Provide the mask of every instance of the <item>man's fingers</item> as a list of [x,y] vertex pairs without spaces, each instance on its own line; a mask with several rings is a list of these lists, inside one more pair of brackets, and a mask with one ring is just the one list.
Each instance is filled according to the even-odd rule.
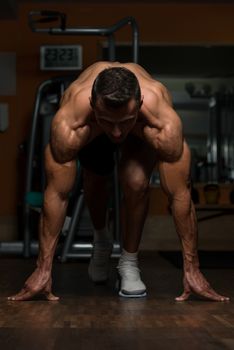
[[37,293],[30,292],[32,291],[28,291],[24,289],[22,289],[19,293],[13,296],[8,297],[7,299],[11,301],[22,301],[27,300],[31,298]]
[[[18,294],[8,297],[7,300],[12,301],[25,301],[30,299],[37,294],[41,293],[39,292],[34,291],[36,292],[25,290],[27,289],[22,289]],[[55,301],[59,300],[59,297],[56,296],[51,292],[46,291],[42,293],[46,298],[49,301]]]
[[218,301],[229,301],[230,299],[230,298],[220,295],[213,290],[211,289],[207,290],[206,290],[199,293],[199,295],[209,299],[209,300]]
[[11,300],[17,300],[15,299],[24,295],[26,291],[26,289],[24,286],[20,291],[20,292],[12,296],[10,296],[6,299]]
[[227,301],[230,299],[228,298],[223,296],[217,293],[209,284],[205,279],[205,283],[203,283],[203,288],[198,288],[195,286],[192,290],[196,295],[204,297],[210,300],[217,301]]
[[47,300],[50,301],[58,301],[60,298],[59,297],[54,295],[53,293],[49,292],[44,292],[44,294]]
[[[220,295],[211,289],[212,290],[206,290],[198,292],[193,291],[195,292],[193,293],[199,296],[213,301],[217,301],[226,302],[230,300],[230,298]],[[185,291],[181,296],[175,298],[176,301],[184,301],[188,299],[191,293],[189,291]]]
[[201,280],[195,278],[189,281],[184,275],[183,284],[184,282],[184,291],[182,295],[174,299],[177,301],[184,301],[188,299],[191,293],[192,294],[193,294],[209,300],[215,301],[226,302],[230,300],[229,298],[221,295],[216,292],[209,284],[206,280],[205,278],[199,279]]
[[185,291],[181,296],[175,298],[176,301],[184,301],[188,299],[191,293],[189,291]]

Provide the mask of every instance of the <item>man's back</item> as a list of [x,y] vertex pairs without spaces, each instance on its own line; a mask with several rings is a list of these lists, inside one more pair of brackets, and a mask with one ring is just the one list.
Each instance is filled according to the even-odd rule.
[[[126,68],[135,74],[140,86],[142,96],[144,100],[144,106],[148,109],[157,108],[157,101],[163,99],[171,105],[171,98],[166,88],[159,82],[154,79],[140,66],[138,64],[132,63],[104,62],[97,62],[86,69],[70,86],[65,92],[61,101],[61,108],[60,112],[64,111],[68,122],[72,124],[76,121],[81,119],[85,120],[89,117],[93,115],[93,111],[90,105],[90,100],[91,92],[94,81],[100,72],[107,68],[118,67]],[[141,113],[145,114],[143,107]]]
[[129,63],[109,62],[102,61],[95,63],[82,72],[79,76],[70,86],[66,91],[64,97],[62,101],[62,106],[65,101],[78,93],[84,89],[87,93],[88,97],[90,97],[92,86],[95,79],[99,73],[103,70],[107,68],[116,67],[124,67],[128,69],[133,72],[136,76],[138,80],[141,87],[142,88],[148,84],[150,84],[154,81],[150,75],[141,67],[137,64],[133,63]]

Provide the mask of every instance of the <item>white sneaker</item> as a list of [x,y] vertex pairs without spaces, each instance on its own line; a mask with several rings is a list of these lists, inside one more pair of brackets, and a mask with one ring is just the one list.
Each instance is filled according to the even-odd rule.
[[119,295],[123,297],[133,298],[134,297],[145,297],[146,295],[146,287],[144,283],[142,281],[140,275],[140,271],[136,263],[136,262],[127,261],[123,262],[120,261],[120,262],[117,268],[118,269],[119,277]]
[[91,280],[96,283],[102,283],[106,282],[109,276],[109,269],[110,257],[113,249],[113,245],[112,242],[95,242],[93,246],[93,250],[92,257],[91,257],[88,269],[88,273]]

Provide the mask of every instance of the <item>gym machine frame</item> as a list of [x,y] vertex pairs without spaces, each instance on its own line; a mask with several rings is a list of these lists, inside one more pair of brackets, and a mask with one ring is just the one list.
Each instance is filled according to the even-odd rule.
[[[112,26],[107,28],[100,28],[96,27],[90,28],[87,27],[67,28],[66,23],[66,15],[63,13],[51,11],[42,11],[36,12],[34,11],[29,13],[29,26],[33,32],[50,34],[51,35],[77,35],[100,36],[105,36],[108,40],[108,55],[109,61],[115,61],[115,40],[114,35],[116,31],[129,24],[131,25],[132,29],[133,62],[137,63],[139,55],[139,32],[137,23],[133,17],[127,17],[121,20]],[[34,115],[30,140],[29,145],[29,150],[27,166],[27,172],[26,193],[31,192],[32,178],[32,166],[35,143],[34,144],[37,121],[36,115],[38,112],[41,93],[45,86],[51,83],[51,80],[43,82],[39,87],[37,97],[35,104]],[[75,229],[77,227],[84,199],[82,192],[80,195],[75,206],[67,238],[64,244],[64,248],[61,255],[61,261],[65,261],[67,257],[79,257],[78,253],[68,253],[74,239]],[[120,198],[117,174],[117,165],[114,172],[114,205],[116,218],[114,224],[114,236],[120,243],[120,235],[119,212]],[[23,251],[24,257],[29,257],[31,254],[32,242],[29,227],[29,217],[30,205],[25,202],[25,225]],[[38,23],[45,23],[58,20],[60,26],[53,28],[38,28]],[[91,251],[92,244],[84,243],[74,243],[72,247]],[[118,248],[118,244],[114,246],[114,253]],[[84,253],[80,256],[87,256],[89,255]],[[116,165],[117,163],[117,156],[116,158]]]
[[[132,40],[133,54],[132,61],[137,63],[139,58],[139,30],[136,20],[132,17],[128,17],[124,18],[112,26],[106,28],[96,27],[85,27],[67,28],[66,19],[66,15],[60,12],[44,10],[46,11],[33,11],[29,13],[28,22],[32,32],[49,34],[52,35],[62,35],[67,36],[71,35],[100,36],[108,38],[108,57],[109,61],[115,61],[115,39],[114,35],[117,31],[125,26],[130,24],[132,29]],[[31,241],[31,236],[29,228],[29,213],[32,207],[28,203],[24,203],[24,219],[25,225],[23,241],[7,242],[0,242],[0,253],[17,254],[22,254],[26,257],[29,257],[32,253],[37,255],[38,249],[38,242]],[[34,136],[36,132],[37,122],[37,115],[39,111],[39,106],[42,93],[44,88],[45,88],[54,82],[54,80],[50,79],[45,81],[38,87],[33,116],[33,120],[31,128],[31,133],[29,143],[29,150],[27,162],[26,177],[26,185],[25,192],[28,193],[31,191],[32,183],[32,169],[31,165],[33,161],[33,156],[35,147]],[[114,183],[115,201],[114,205],[116,209],[116,216],[119,216],[119,191],[117,179],[117,171],[114,172]],[[61,257],[61,261],[65,261],[67,257],[72,257],[73,253],[67,253],[72,240],[70,235],[70,239],[66,242],[66,246]],[[44,23],[48,23],[53,21],[58,21],[58,26],[53,28],[39,28],[37,24]],[[119,239],[120,235],[119,219],[116,219],[114,227],[114,236]],[[79,212],[82,205],[83,195],[81,192],[80,200],[78,200],[75,209],[75,215]],[[91,249],[92,244],[83,244],[84,249]],[[71,225],[73,232],[78,220],[75,221]],[[81,248],[82,244],[78,244],[74,243],[73,246],[77,249],[77,245]],[[88,256],[86,253],[81,256]]]

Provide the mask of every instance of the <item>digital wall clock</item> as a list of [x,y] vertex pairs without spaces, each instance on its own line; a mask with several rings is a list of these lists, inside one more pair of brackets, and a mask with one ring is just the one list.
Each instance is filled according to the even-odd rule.
[[82,45],[44,45],[40,47],[40,69],[43,70],[82,70]]

